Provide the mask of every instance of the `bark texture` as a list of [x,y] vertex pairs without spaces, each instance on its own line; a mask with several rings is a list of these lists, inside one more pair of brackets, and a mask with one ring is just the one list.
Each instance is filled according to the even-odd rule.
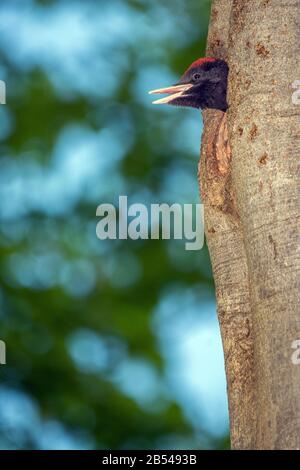
[[207,55],[225,59],[229,64],[229,111],[225,114],[211,110],[204,112],[205,129],[203,133],[200,173],[200,187],[205,209],[206,235],[212,262],[225,360],[229,402],[231,441],[233,449],[300,449],[300,366],[292,363],[292,342],[300,338],[300,313],[299,302],[300,280],[300,205],[299,201],[300,107],[292,103],[293,82],[300,79],[300,66],[298,48],[300,41],[300,0],[213,0],[208,40]]
[[300,2],[295,0],[234,0],[231,13],[229,52],[230,75],[228,120],[232,153],[232,178],[242,230],[248,267],[253,327],[255,381],[255,404],[257,412],[254,447],[258,449],[300,449],[300,367],[291,363],[292,341],[300,338],[300,311],[299,306],[300,276],[300,205],[299,201],[300,117],[300,107],[292,103],[292,83],[300,77],[299,47],[300,39]]
[[[206,238],[210,253],[215,282],[218,313],[224,352],[229,407],[231,442],[232,447],[236,449],[249,449],[254,447],[253,353],[252,334],[252,321],[249,288],[248,267],[244,243],[242,228],[237,210],[231,172],[231,156],[227,132],[227,115],[219,111],[207,110],[203,112],[204,128],[202,140],[199,178],[201,195],[205,212],[205,224]],[[227,60],[228,56],[229,25],[232,4],[232,0],[215,0],[212,5],[211,19],[208,38],[207,55]]]

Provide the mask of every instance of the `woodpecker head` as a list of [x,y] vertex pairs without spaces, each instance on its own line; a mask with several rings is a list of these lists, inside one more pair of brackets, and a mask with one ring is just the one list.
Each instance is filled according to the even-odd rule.
[[167,94],[167,97],[154,101],[153,104],[169,104],[179,106],[198,108],[204,109],[209,108],[221,110],[225,112],[228,107],[226,98],[227,88],[228,67],[225,61],[212,58],[204,58],[197,60],[191,64],[180,80],[178,84],[164,88],[153,90],[148,93],[153,94]]

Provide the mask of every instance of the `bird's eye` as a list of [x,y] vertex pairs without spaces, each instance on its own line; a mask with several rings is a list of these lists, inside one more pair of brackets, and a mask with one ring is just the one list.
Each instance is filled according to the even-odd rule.
[[200,73],[194,73],[192,79],[193,77],[193,81],[198,81],[201,77]]

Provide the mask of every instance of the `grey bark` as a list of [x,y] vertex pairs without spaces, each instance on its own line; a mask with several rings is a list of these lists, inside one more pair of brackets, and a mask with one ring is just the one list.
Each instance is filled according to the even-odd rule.
[[297,46],[300,42],[300,1],[285,2],[278,0],[213,0],[208,39],[207,55],[227,59],[230,67],[229,91],[228,95],[230,107],[226,115],[218,111],[205,111],[200,170],[200,188],[205,209],[206,237],[210,252],[216,288],[218,312],[224,351],[229,403],[231,441],[233,449],[300,449],[300,367],[291,363],[292,342],[300,338],[299,281],[300,256],[299,242],[300,232],[299,175],[300,131],[300,107],[292,103],[292,83],[300,77],[300,67]]
[[300,203],[299,169],[300,147],[300,107],[292,103],[292,83],[300,77],[299,49],[300,39],[300,1],[291,0],[287,3],[280,0],[235,0],[233,4],[231,15],[229,57],[231,74],[229,90],[230,109],[228,118],[232,156],[232,174],[244,239],[248,268],[253,321],[254,361],[256,382],[255,395],[255,404],[257,412],[255,440],[255,449],[300,449],[300,367],[291,362],[291,343],[300,337],[299,281],[300,267]]
[[[231,444],[234,449],[248,449],[254,446],[253,354],[252,337],[252,321],[248,277],[248,268],[241,223],[236,209],[235,196],[233,190],[231,171],[231,157],[227,142],[226,129],[226,115],[219,111],[207,110],[203,112],[204,124],[204,130],[202,140],[200,166],[200,189],[205,212],[205,226],[206,238],[209,248],[214,276],[219,320],[223,345],[227,383],[230,424]],[[232,0],[217,0],[212,3],[211,19],[207,45],[207,55],[228,60],[228,55],[229,28]]]

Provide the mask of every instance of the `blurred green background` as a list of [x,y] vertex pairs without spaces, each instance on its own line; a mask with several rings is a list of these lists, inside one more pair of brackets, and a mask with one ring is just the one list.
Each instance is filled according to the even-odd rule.
[[0,338],[7,346],[7,365],[0,365],[0,449],[177,449],[226,448],[228,444],[228,420],[222,350],[216,317],[212,276],[206,246],[200,251],[185,251],[183,242],[177,240],[101,241],[96,237],[96,207],[105,202],[118,206],[118,195],[127,195],[130,202],[198,203],[197,169],[202,125],[201,114],[194,110],[152,106],[147,90],[174,83],[192,61],[204,55],[210,8],[210,0],[85,0],[56,0],[50,1],[14,0],[0,4],[0,79],[6,80],[8,104],[0,106],[0,191],[1,243]]

